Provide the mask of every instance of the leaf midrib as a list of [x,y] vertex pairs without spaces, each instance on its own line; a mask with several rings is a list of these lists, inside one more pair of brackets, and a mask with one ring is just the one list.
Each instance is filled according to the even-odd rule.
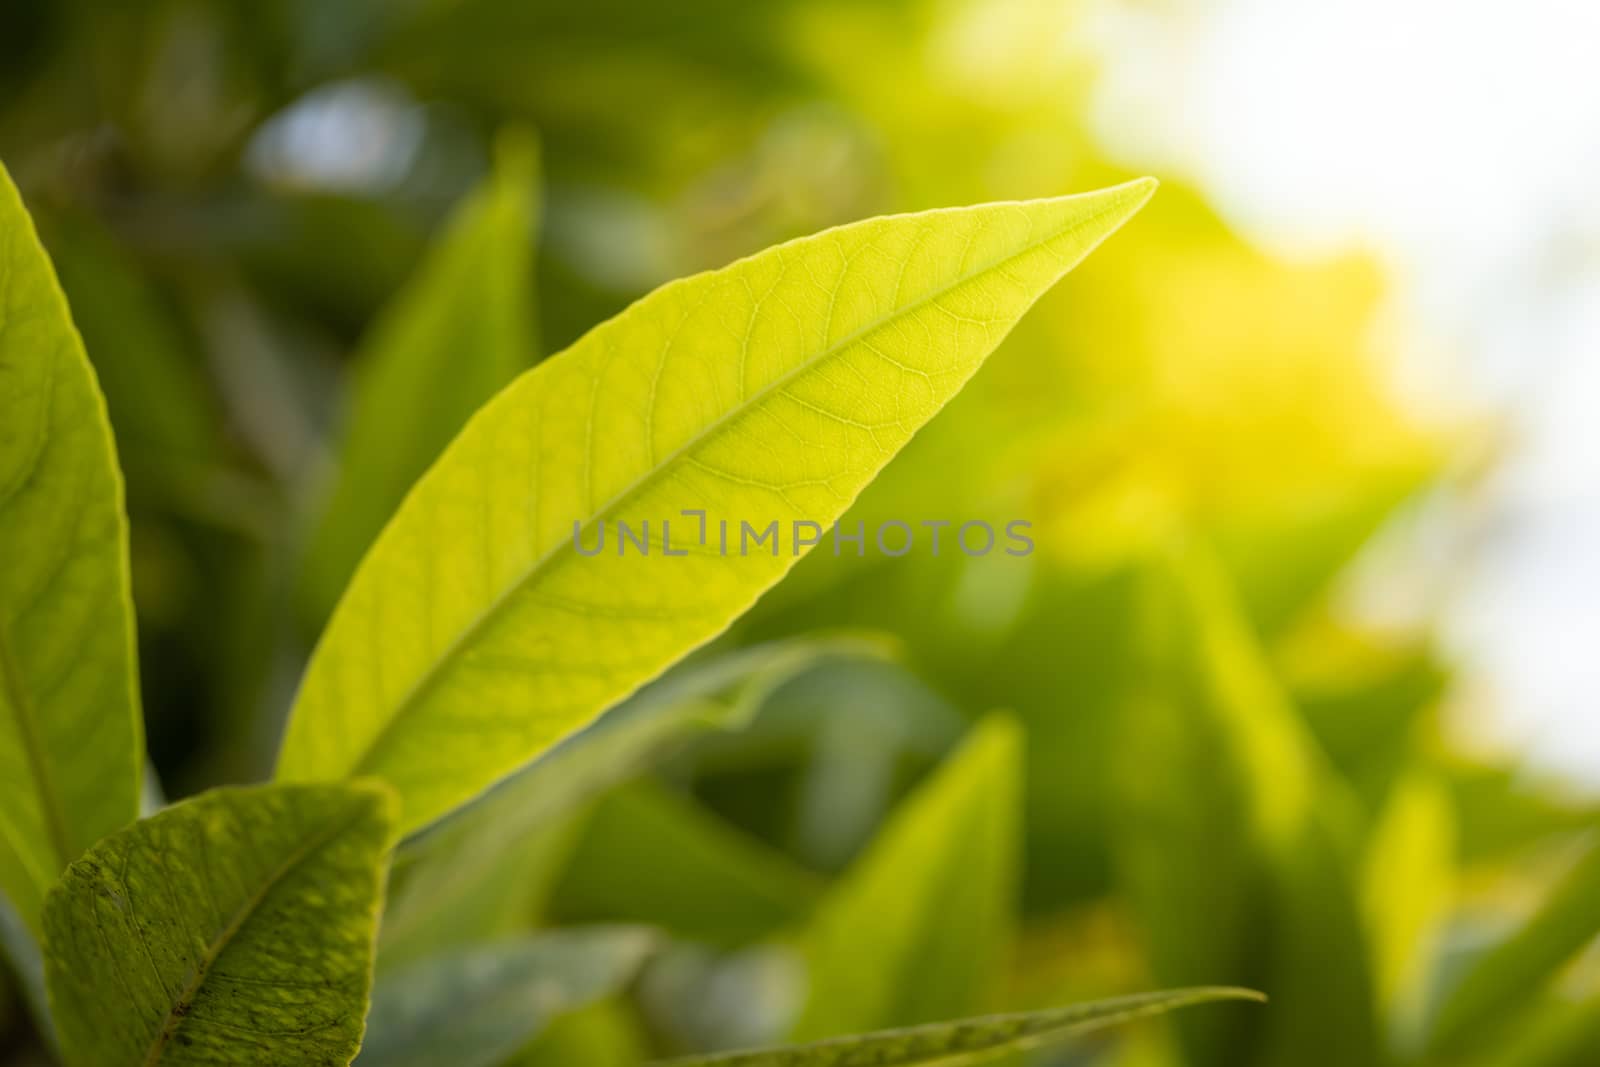
[[[645,473],[604,502],[580,528],[580,536],[648,488],[682,456],[704,445],[749,411],[789,383],[896,320],[925,307],[958,288],[971,283],[1048,244],[1116,212],[1122,205],[1113,202],[1092,214],[1083,217],[878,318],[802,362],[708,424]],[[352,777],[373,772],[370,764],[405,714],[422,702],[466,645],[494,620],[514,596],[543,573],[553,562],[564,558],[570,540],[563,538],[505,587],[441,653],[398,702],[346,773]],[[694,280],[693,276],[680,280],[679,285]],[[808,236],[790,244],[816,239]],[[952,213],[970,210],[957,208]]]
[[158,1067],[165,1050],[184,1021],[189,1017],[188,1012],[217,960],[240,930],[259,909],[269,894],[297,868],[312,856],[361,820],[366,814],[358,800],[349,817],[329,825],[324,831],[309,838],[291,853],[263,882],[260,888],[238,908],[228,922],[207,945],[195,967],[194,976],[171,1005],[161,1027],[148,1049],[143,1067]]

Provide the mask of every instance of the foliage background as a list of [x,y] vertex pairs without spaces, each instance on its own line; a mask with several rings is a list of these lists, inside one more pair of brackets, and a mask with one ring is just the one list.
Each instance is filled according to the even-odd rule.
[[[1386,323],[1393,276],[1368,255],[1284,256],[1243,239],[1180,173],[1133,224],[1041,303],[973,383],[860,501],[860,517],[1033,519],[1040,550],[1026,561],[953,556],[857,561],[816,554],[701,660],[804,635],[877,634],[889,655],[830,646],[760,695],[751,724],[676,746],[640,774],[511,843],[496,927],[436,935],[470,940],[528,927],[614,919],[662,926],[673,941],[628,994],[569,1017],[518,1062],[594,1062],[868,1028],[1192,982],[1250,984],[1274,995],[1271,1008],[1221,1007],[1040,1062],[1142,1064],[1573,1063],[1600,1046],[1594,811],[1588,793],[1471,739],[1427,598],[1399,622],[1362,611],[1363,595],[1422,564],[1405,533],[1477,491],[1499,455],[1491,426],[1397,386],[1409,354]],[[1038,3],[508,3],[501,0],[243,4],[161,0],[141,5],[12,3],[0,17],[0,149],[35,213],[106,391],[128,481],[148,745],[167,796],[265,776],[295,679],[327,606],[303,576],[343,450],[340,435],[374,325],[454,348],[435,363],[471,376],[481,280],[463,273],[467,310],[435,335],[391,308],[462,198],[491,175],[538,206],[496,218],[495,232],[537,255],[525,274],[508,266],[530,365],[657,284],[801,234],[876,213],[1056,194],[1133,177],[1108,151],[1094,8]],[[430,413],[384,411],[396,453],[437,449]],[[38,1057],[21,1002],[7,989],[3,1043],[13,1063]]]

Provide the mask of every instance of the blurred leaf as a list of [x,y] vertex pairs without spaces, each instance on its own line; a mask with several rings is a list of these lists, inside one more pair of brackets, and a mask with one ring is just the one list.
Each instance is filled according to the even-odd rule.
[[496,1067],[524,1047],[556,1017],[613,994],[629,982],[655,943],[651,934],[643,929],[600,928],[559,931],[432,958],[381,978],[374,994],[367,1039],[357,1062],[363,1067],[430,1067],[447,1063],[459,1067]]
[[1427,734],[1448,681],[1446,669],[1431,651],[1381,646],[1373,636],[1351,633],[1327,626],[1308,626],[1292,634],[1282,657],[1285,682],[1319,744],[1339,773],[1357,787],[1366,801],[1378,806],[1414,758],[1417,740]]
[[1597,816],[1595,801],[1560,780],[1520,767],[1479,762],[1457,756],[1445,767],[1454,807],[1458,811],[1461,859],[1463,864],[1485,864],[1520,859],[1530,847],[1594,827]]
[[[579,527],[623,523],[637,531],[701,505],[710,520],[776,522],[775,535],[800,519],[829,523],[923,423],[953,395],[1033,301],[1140,207],[1154,188],[1146,181],[1081,196],[870,220],[781,246],[726,268],[667,285],[520,379],[480,412],[414,490],[367,557],[315,651],[286,734],[278,771],[285,781],[375,773],[400,787],[407,832],[426,824],[525,763],[727,626],[792,566],[794,555],[722,555],[696,550],[677,560],[576,553]],[[771,446],[749,450],[751,435]]]
[[1338,819],[1350,802],[1319,761],[1313,742],[1277,688],[1220,571],[1193,548],[1178,548],[1153,570],[1148,620],[1146,681],[1128,709],[1119,778],[1123,791],[1118,841],[1121,871],[1158,981],[1237,981],[1257,985],[1273,997],[1273,1009],[1254,1027],[1237,1014],[1219,1013],[1209,1020],[1179,1020],[1186,1054],[1192,1064],[1338,1065],[1373,1062],[1378,1055],[1374,997],[1358,908],[1354,864],[1344,849]]
[[641,769],[664,748],[705,732],[742,725],[769,692],[822,659],[832,656],[876,656],[880,650],[864,640],[794,639],[687,663],[604,715],[593,726],[561,742],[533,764],[400,848],[383,927],[383,962],[477,939],[505,926],[505,916],[520,912],[527,923],[555,864],[566,860],[574,828],[569,817],[582,803]]
[[634,1067],[645,1059],[644,1036],[639,1030],[638,1023],[625,1003],[617,998],[596,1002],[555,1018],[531,1044],[507,1062],[505,1067]]
[[460,207],[416,276],[370,329],[357,360],[349,414],[338,456],[336,480],[308,546],[303,566],[308,613],[317,621],[325,618],[362,556],[409,489],[474,413],[533,360],[532,267],[537,188],[535,149],[528,137],[503,137],[495,174]]
[[135,259],[107,233],[85,217],[62,216],[44,230],[86,348],[102,386],[115,435],[135,492],[142,487],[159,491],[193,478],[194,467],[214,462],[222,439],[216,402],[177,315]]
[[0,166],[0,561],[0,779],[8,792],[0,811],[0,886],[27,927],[38,935],[43,896],[67,864],[100,838],[137,817],[143,756],[122,482],[103,399],[44,251],[9,174]]
[[772,1067],[893,1067],[897,1065],[979,1063],[1010,1052],[1034,1048],[1185,1007],[1229,1000],[1260,1001],[1262,995],[1241,989],[1200,988],[1139,995],[1036,1012],[988,1016],[841,1038],[794,1047],[683,1058],[664,1062],[661,1067]]
[[[48,1005],[42,953],[34,934],[24,923],[8,899],[0,894],[0,950],[9,966],[9,971],[0,971],[0,981],[13,977],[37,1029],[51,1047],[55,1048],[54,1025]],[[0,1026],[1,1033],[6,1027]]]
[[880,836],[830,892],[801,940],[808,967],[809,998],[795,1032],[800,1040],[953,1017],[982,1008],[990,998],[1013,935],[1019,869],[1022,737],[1013,719],[994,714],[976,726],[965,744],[897,810]]
[[395,805],[389,791],[371,784],[254,787],[217,790],[177,805],[101,841],[73,865],[47,898],[45,914],[47,981],[67,1063],[75,1067],[136,1063],[191,1064],[225,1062],[345,1063],[360,1045],[371,975],[373,942]]
[[1459,1053],[1516,1024],[1519,1017],[1556,976],[1560,969],[1600,934],[1600,845],[1592,842],[1537,912],[1521,928],[1483,954],[1446,995],[1435,1017],[1432,1039],[1433,1049],[1442,1053]]
[[[568,861],[583,822],[580,812],[560,812],[526,831],[492,855],[471,848],[474,865],[453,866],[453,853],[446,848],[421,856],[401,851],[391,883],[391,897],[399,906],[386,908],[380,935],[379,967],[384,972],[420,959],[529,932],[540,924],[555,884]],[[402,871],[399,860],[411,860]]]
[[1502,1044],[1497,1044],[1491,1054],[1470,1061],[1482,1067],[1589,1067],[1594,1061],[1596,1050],[1600,1048],[1600,999],[1591,997],[1577,1002],[1559,1001],[1544,1006],[1538,1014],[1521,1022]]
[[804,995],[804,973],[797,955],[785,943],[767,941],[730,952],[679,940],[652,959],[642,975],[634,998],[659,1053],[698,1053],[782,1043]]
[[1446,790],[1434,775],[1415,770],[1396,785],[1372,832],[1367,851],[1363,897],[1364,912],[1372,943],[1377,994],[1393,1029],[1399,1031],[1409,1045],[1417,1033],[1435,943],[1453,902],[1455,882],[1454,817]]
[[814,870],[841,871],[871,839],[906,789],[956,745],[969,724],[964,714],[899,663],[887,658],[831,657],[777,689],[746,728],[703,737],[664,769],[669,777],[692,780],[695,793],[735,824],[774,843]]
[[621,789],[601,801],[585,823],[550,906],[556,918],[563,921],[619,921],[648,923],[689,939],[730,946],[739,945],[805,918],[820,894],[815,879],[780,854],[747,837],[690,800],[645,780]]

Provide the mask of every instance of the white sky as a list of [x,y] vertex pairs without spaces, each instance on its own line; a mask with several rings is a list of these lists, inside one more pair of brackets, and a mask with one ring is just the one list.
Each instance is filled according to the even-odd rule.
[[[1183,173],[1204,185],[1232,222],[1251,238],[1289,255],[1310,255],[1352,246],[1374,249],[1391,265],[1399,284],[1397,312],[1417,352],[1449,353],[1450,386],[1506,417],[1511,451],[1487,494],[1446,509],[1450,537],[1414,537],[1411,558],[1460,544],[1464,519],[1470,577],[1446,596],[1445,636],[1480,706],[1492,709],[1491,730],[1543,763],[1600,783],[1600,3],[1595,0],[1216,0],[1212,3],[1106,4],[1100,44],[1109,69],[1099,112],[1105,140],[1133,164]],[[1414,368],[1438,383],[1438,365]]]

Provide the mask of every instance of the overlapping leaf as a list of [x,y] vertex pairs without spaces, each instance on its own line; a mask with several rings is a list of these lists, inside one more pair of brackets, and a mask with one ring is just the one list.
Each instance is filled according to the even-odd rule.
[[396,807],[390,791],[372,783],[216,789],[109,836],[72,865],[46,900],[46,984],[69,1067],[247,1063],[346,1064],[360,1045],[372,970],[373,943]]
[[[358,570],[312,659],[290,723],[277,773],[288,781],[375,774],[400,788],[405,830],[422,826],[537,755],[725,627],[795,563],[793,522],[832,522],[908,438],[956,392],[1033,301],[1144,203],[1154,183],[1143,181],[1088,195],[871,220],[773,248],[725,269],[667,285],[514,383],[479,413],[413,491]],[[715,532],[697,542],[683,509],[703,509],[712,532],[720,521],[777,526],[783,545],[722,554]],[[618,524],[648,530],[654,553],[616,553]],[[585,559],[575,542],[592,545],[609,525],[611,550]],[[680,556],[665,557],[664,524],[673,519]]]
[[773,688],[828,656],[875,657],[881,650],[866,639],[836,638],[774,642],[683,666],[542,756],[537,762],[403,846],[398,854],[383,931],[383,960],[387,961],[477,939],[517,921],[531,922],[539,894],[573,837],[573,813],[587,801],[639,769],[667,747],[710,730],[740,726]]

